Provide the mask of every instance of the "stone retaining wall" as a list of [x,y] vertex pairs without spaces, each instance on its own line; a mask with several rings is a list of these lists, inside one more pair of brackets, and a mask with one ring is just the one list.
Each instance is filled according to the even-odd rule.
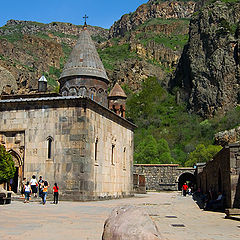
[[134,164],[134,173],[138,174],[142,174],[145,175],[146,181],[146,189],[149,190],[154,190],[158,191],[165,190],[178,190],[178,180],[181,175],[185,173],[190,173],[194,174],[195,170],[196,169],[190,168],[179,168],[179,164]]

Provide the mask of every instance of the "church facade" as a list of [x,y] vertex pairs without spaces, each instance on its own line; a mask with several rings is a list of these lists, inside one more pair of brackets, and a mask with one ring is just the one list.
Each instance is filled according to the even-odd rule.
[[19,191],[20,183],[24,176],[30,181],[31,175],[41,176],[49,182],[52,187],[56,181],[60,187],[62,199],[69,200],[93,200],[127,196],[132,194],[133,186],[133,132],[136,126],[125,119],[125,109],[126,95],[117,83],[108,96],[107,90],[109,81],[99,56],[88,32],[85,26],[80,35],[79,39],[71,54],[59,80],[60,84],[60,94],[46,94],[46,81],[43,77],[39,81],[39,93],[30,95],[3,96],[0,101],[0,141],[12,155],[15,163],[16,171],[14,179],[14,192]]

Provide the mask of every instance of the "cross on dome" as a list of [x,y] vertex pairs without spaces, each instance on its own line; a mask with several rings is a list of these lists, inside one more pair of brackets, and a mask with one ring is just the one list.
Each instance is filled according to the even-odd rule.
[[88,25],[87,24],[86,20],[87,20],[88,17],[85,13],[85,16],[83,17],[85,20],[84,26]]

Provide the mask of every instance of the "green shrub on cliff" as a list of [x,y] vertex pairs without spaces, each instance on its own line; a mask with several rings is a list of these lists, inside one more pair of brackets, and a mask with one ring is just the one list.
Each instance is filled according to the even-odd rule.
[[136,57],[136,54],[130,51],[130,45],[126,43],[127,44],[117,45],[118,44],[113,45],[113,46],[98,50],[98,52],[106,69],[113,70],[116,63],[117,62],[127,59],[131,58]]
[[195,164],[198,163],[202,163],[210,161],[216,153],[220,151],[223,148],[220,146],[212,145],[208,145],[206,148],[204,144],[200,144],[198,145],[197,145],[195,150],[189,154],[189,157],[187,162],[186,160],[185,166],[187,166],[191,167]]
[[14,177],[15,171],[14,162],[13,162],[11,154],[7,152],[4,146],[2,145],[0,145],[0,183],[6,182],[10,180],[10,179]]
[[[126,111],[127,118],[135,123],[138,127],[135,132],[135,149],[134,160],[138,163],[177,163],[183,166],[191,166],[195,163],[209,160],[222,148],[214,145],[214,134],[220,131],[233,128],[240,124],[240,107],[237,107],[228,112],[225,116],[217,116],[213,119],[205,120],[194,114],[188,112],[184,104],[177,105],[175,101],[175,97],[163,89],[156,78],[151,77],[143,81],[141,90],[137,93],[133,93],[125,86],[124,88],[128,96]],[[196,155],[200,152],[203,155]],[[165,149],[165,151],[160,151],[160,149]]]

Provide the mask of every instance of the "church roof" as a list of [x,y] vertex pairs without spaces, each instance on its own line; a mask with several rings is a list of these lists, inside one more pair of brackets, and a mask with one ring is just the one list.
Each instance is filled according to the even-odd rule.
[[42,82],[47,82],[47,80],[45,76],[43,74],[40,79],[37,81]]
[[127,98],[127,97],[125,93],[121,87],[117,82],[112,89],[108,97],[116,97]]
[[64,67],[63,71],[60,77],[60,81],[63,78],[73,76],[91,76],[101,78],[108,82],[109,82],[106,72],[99,56],[96,49],[94,44],[88,31],[85,27],[81,32],[78,40],[71,53],[67,62]]

